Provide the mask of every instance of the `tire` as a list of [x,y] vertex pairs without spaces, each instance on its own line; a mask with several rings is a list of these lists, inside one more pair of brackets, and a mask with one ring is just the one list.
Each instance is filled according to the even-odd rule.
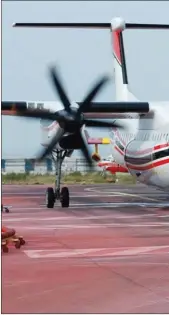
[[62,208],[65,207],[63,208],[69,207],[69,199],[70,201],[69,195],[69,191],[67,187],[63,187],[61,190],[60,196],[60,200]]
[[26,242],[25,241],[23,238],[19,237],[19,239],[21,246],[25,245]]
[[2,248],[2,249],[4,253],[8,253],[9,251],[9,249],[5,244]]
[[54,191],[52,187],[48,187],[46,193],[46,204],[47,208],[53,208],[54,206],[55,200],[55,196]]
[[19,240],[15,242],[15,247],[16,249],[20,249],[21,245],[20,241]]

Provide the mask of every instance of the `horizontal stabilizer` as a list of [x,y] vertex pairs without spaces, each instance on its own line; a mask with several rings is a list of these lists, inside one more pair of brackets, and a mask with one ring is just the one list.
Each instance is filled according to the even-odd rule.
[[[68,23],[57,23],[53,22],[49,23],[42,23],[44,22],[37,23],[31,22],[33,23],[26,22],[21,23],[13,23],[13,27],[20,27],[39,28],[78,28],[105,29],[110,29],[111,25],[111,23],[81,23]],[[125,23],[125,28],[128,29],[169,29],[169,24],[165,24],[151,23],[150,24],[144,23]]]

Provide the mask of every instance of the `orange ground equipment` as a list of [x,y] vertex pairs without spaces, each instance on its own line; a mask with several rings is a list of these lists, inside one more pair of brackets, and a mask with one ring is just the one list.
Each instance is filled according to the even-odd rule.
[[9,229],[6,227],[2,226],[1,231],[1,247],[2,251],[7,253],[9,250],[8,244],[14,244],[15,248],[19,249],[21,246],[25,244],[25,241],[22,236],[20,236],[16,235],[16,231],[13,229]]

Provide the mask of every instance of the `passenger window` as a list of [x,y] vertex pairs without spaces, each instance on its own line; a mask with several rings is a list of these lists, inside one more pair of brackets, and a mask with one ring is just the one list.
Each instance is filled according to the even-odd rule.
[[37,103],[37,109],[43,109],[44,108],[44,104],[42,103]]
[[153,141],[157,140],[156,139],[156,135],[154,133],[152,139],[153,137]]
[[35,103],[31,102],[29,103],[28,104],[28,108],[30,109],[34,109],[35,107]]

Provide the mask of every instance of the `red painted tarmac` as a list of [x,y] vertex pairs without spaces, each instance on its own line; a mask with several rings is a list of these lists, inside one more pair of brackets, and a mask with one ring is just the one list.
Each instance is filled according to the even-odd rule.
[[[2,213],[2,223],[8,227],[15,228],[18,233],[24,236],[27,243],[19,251],[11,246],[8,254],[2,253],[2,313],[169,313],[169,225],[168,196],[164,193],[139,185],[135,187],[110,185],[82,186],[70,186],[71,202],[71,207],[67,209],[61,209],[60,204],[56,204],[54,209],[46,209],[44,203],[45,186],[3,186],[2,191],[3,204],[12,205],[9,213]],[[164,209],[162,203],[166,205]]]

